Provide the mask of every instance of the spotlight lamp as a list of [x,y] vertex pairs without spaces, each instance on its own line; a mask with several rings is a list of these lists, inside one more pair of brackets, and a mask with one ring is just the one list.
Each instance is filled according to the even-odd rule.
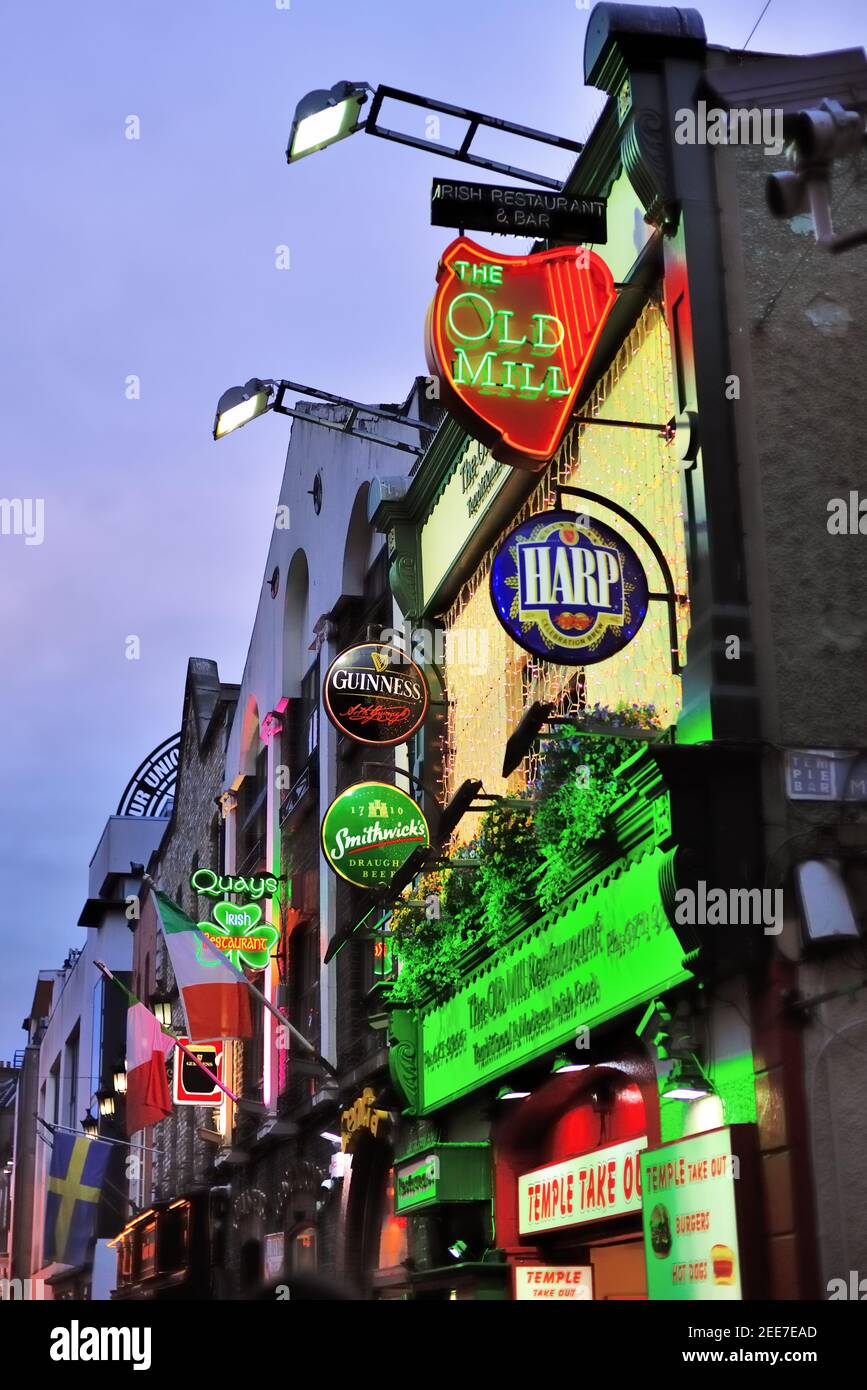
[[445,844],[465,814],[472,809],[473,804],[482,789],[482,781],[477,779],[466,779],[443,808],[436,826],[435,843],[438,847]]
[[[329,89],[314,90],[303,97],[296,107],[287,150],[287,162],[291,164],[303,157],[337,142],[358,131],[464,163],[559,191],[562,186],[561,180],[494,160],[473,150],[473,141],[480,130],[491,129],[578,154],[583,147],[581,143],[566,137],[541,131],[480,112],[383,84],[373,87],[365,82],[340,81]],[[397,105],[406,114],[406,107],[436,112],[468,123],[459,145],[451,148],[438,139],[428,138],[382,125],[379,118],[384,101]],[[371,103],[363,121],[360,112],[370,96]]]
[[368,83],[345,81],[336,82],[330,89],[319,89],[309,92],[297,103],[286,153],[287,163],[292,163],[305,156],[320,150],[353,134],[363,127],[359,113],[373,90]]
[[551,1068],[551,1074],[556,1075],[583,1071],[588,1069],[589,1063],[574,1062],[565,1054],[560,1053],[556,1056]]
[[696,1058],[691,1055],[676,1060],[668,1077],[662,1087],[661,1099],[691,1102],[713,1094],[713,1087]]
[[247,381],[244,386],[234,386],[223,392],[218,402],[213,429],[213,439],[218,440],[266,412],[271,408],[274,389],[274,383],[269,381],[265,382],[255,377]]
[[529,1097],[530,1092],[515,1089],[511,1084],[504,1084],[498,1091],[496,1099],[499,1101],[508,1101],[525,1099]]
[[448,1253],[454,1260],[461,1260],[465,1256],[468,1249],[468,1243],[461,1239],[457,1239],[452,1244],[448,1246]]
[[510,776],[517,768],[530,751],[535,740],[553,713],[554,706],[550,703],[536,701],[527,710],[506,743],[502,773],[503,778]]

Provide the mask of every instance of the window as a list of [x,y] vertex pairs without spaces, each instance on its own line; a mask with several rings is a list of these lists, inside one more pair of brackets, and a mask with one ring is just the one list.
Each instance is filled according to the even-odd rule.
[[168,1210],[162,1213],[159,1220],[159,1272],[173,1272],[183,1269],[188,1262],[190,1219],[190,1203],[184,1199],[171,1205]]
[[80,1035],[79,1026],[76,1025],[66,1044],[65,1072],[66,1090],[66,1102],[64,1123],[70,1128],[77,1129],[79,1120],[78,1107],[79,1088],[78,1079],[79,1067]]
[[59,1054],[51,1069],[49,1078],[50,1094],[49,1101],[51,1112],[51,1120],[56,1126],[60,1121],[60,1058]]
[[306,1226],[293,1233],[290,1242],[290,1266],[293,1272],[315,1271],[317,1263],[317,1248],[316,1229],[312,1226]]
[[152,1277],[156,1271],[157,1229],[157,1220],[154,1216],[143,1227],[141,1231],[140,1262],[139,1277],[143,1279]]

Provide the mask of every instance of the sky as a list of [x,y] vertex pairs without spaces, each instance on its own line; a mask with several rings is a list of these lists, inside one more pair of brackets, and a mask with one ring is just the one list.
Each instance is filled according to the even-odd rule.
[[[44,500],[43,542],[27,545],[23,535],[0,535],[0,945],[0,1060],[20,1046],[38,969],[58,967],[87,929],[78,927],[91,855],[130,775],[145,755],[178,727],[188,657],[216,658],[223,680],[240,680],[261,584],[290,423],[271,415],[216,445],[210,437],[215,404],[223,389],[255,375],[286,377],[370,402],[401,400],[424,365],[423,320],[447,231],[429,226],[430,180],[435,175],[473,176],[452,162],[361,135],[288,168],[284,153],[295,103],[302,94],[344,78],[385,83],[581,140],[603,105],[602,93],[583,87],[582,49],[589,11],[572,0],[85,0],[43,0],[38,5],[6,4],[3,22],[5,69],[0,95],[5,214],[0,222],[3,420],[0,442],[0,497]],[[749,46],[755,51],[815,52],[865,43],[864,0],[772,0]],[[742,48],[765,0],[710,0],[700,8],[711,43]],[[477,143],[483,152],[559,178],[568,172],[569,157],[493,135]],[[421,136],[426,114],[391,110],[382,117]],[[439,138],[448,145],[459,128],[443,120]]]

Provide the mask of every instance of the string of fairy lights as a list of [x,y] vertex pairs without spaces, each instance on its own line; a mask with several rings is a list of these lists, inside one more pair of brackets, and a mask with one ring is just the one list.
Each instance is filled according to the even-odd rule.
[[[449,709],[441,791],[445,799],[468,777],[482,778],[486,791],[514,796],[538,776],[538,753],[531,754],[507,780],[500,775],[505,741],[533,700],[551,701],[560,715],[573,715],[594,705],[653,704],[662,728],[675,723],[681,703],[681,678],[671,673],[667,606],[654,601],[636,638],[617,655],[597,665],[575,668],[536,660],[513,642],[495,617],[488,590],[491,563],[505,535],[528,516],[557,506],[557,486],[575,485],[599,493],[633,512],[657,540],[670,567],[676,594],[687,595],[687,561],[679,460],[674,446],[652,431],[596,428],[577,425],[568,435],[519,514],[504,529],[443,617],[447,647],[458,658],[448,665]],[[648,304],[582,413],[605,418],[663,422],[674,414],[671,354],[665,316],[656,304]],[[586,511],[622,531],[642,560],[652,591],[663,588],[659,568],[645,541],[618,517],[568,494],[561,503],[567,510]],[[680,657],[684,658],[690,608],[686,598],[676,611]],[[467,839],[475,832],[475,817],[464,817],[460,838]]]

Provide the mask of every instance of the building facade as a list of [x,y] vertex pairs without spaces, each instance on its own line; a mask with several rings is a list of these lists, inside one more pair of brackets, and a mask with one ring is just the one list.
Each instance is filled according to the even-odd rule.
[[[294,425],[245,670],[237,691],[192,664],[185,703],[181,788],[170,832],[150,867],[154,881],[196,919],[214,908],[200,874],[210,872],[236,900],[267,880],[260,910],[278,941],[257,985],[255,1038],[223,1041],[224,1073],[241,1101],[174,1114],[151,1135],[159,1154],[140,1174],[124,1295],[153,1294],[137,1286],[137,1231],[188,1201],[211,1293],[245,1297],[293,1278],[380,1299],[811,1299],[867,1263],[865,1211],[858,1174],[865,827],[859,620],[845,600],[862,576],[860,502],[845,464],[857,447],[862,281],[854,258],[826,253],[801,215],[774,223],[766,207],[765,176],[785,172],[784,147],[699,137],[707,109],[770,111],[787,140],[801,128],[798,113],[828,98],[867,113],[863,52],[790,59],[713,49],[696,11],[599,4],[588,19],[583,76],[607,101],[562,191],[578,203],[605,203],[608,233],[567,282],[554,244],[539,243],[520,265],[550,296],[530,303],[534,362],[488,351],[525,346],[502,286],[515,263],[460,236],[430,280],[444,294],[446,263],[463,281],[444,321],[460,340],[447,390],[441,373],[417,381],[397,422],[358,418],[370,441],[339,432],[339,407],[310,406]],[[420,667],[428,690],[422,724],[394,746],[347,735],[325,700],[326,675],[340,654],[363,643],[399,648]],[[341,793],[379,783],[359,815],[376,826],[382,786],[408,792],[429,833],[407,875],[369,887],[325,862],[327,814]],[[565,326],[586,340],[580,387],[551,458],[518,443],[565,393],[556,366],[538,371],[564,345]],[[172,994],[159,942],[136,936],[139,996]],[[818,360],[831,369],[836,400],[823,409],[814,384]],[[863,187],[854,179],[844,207],[854,226],[867,220]]]

